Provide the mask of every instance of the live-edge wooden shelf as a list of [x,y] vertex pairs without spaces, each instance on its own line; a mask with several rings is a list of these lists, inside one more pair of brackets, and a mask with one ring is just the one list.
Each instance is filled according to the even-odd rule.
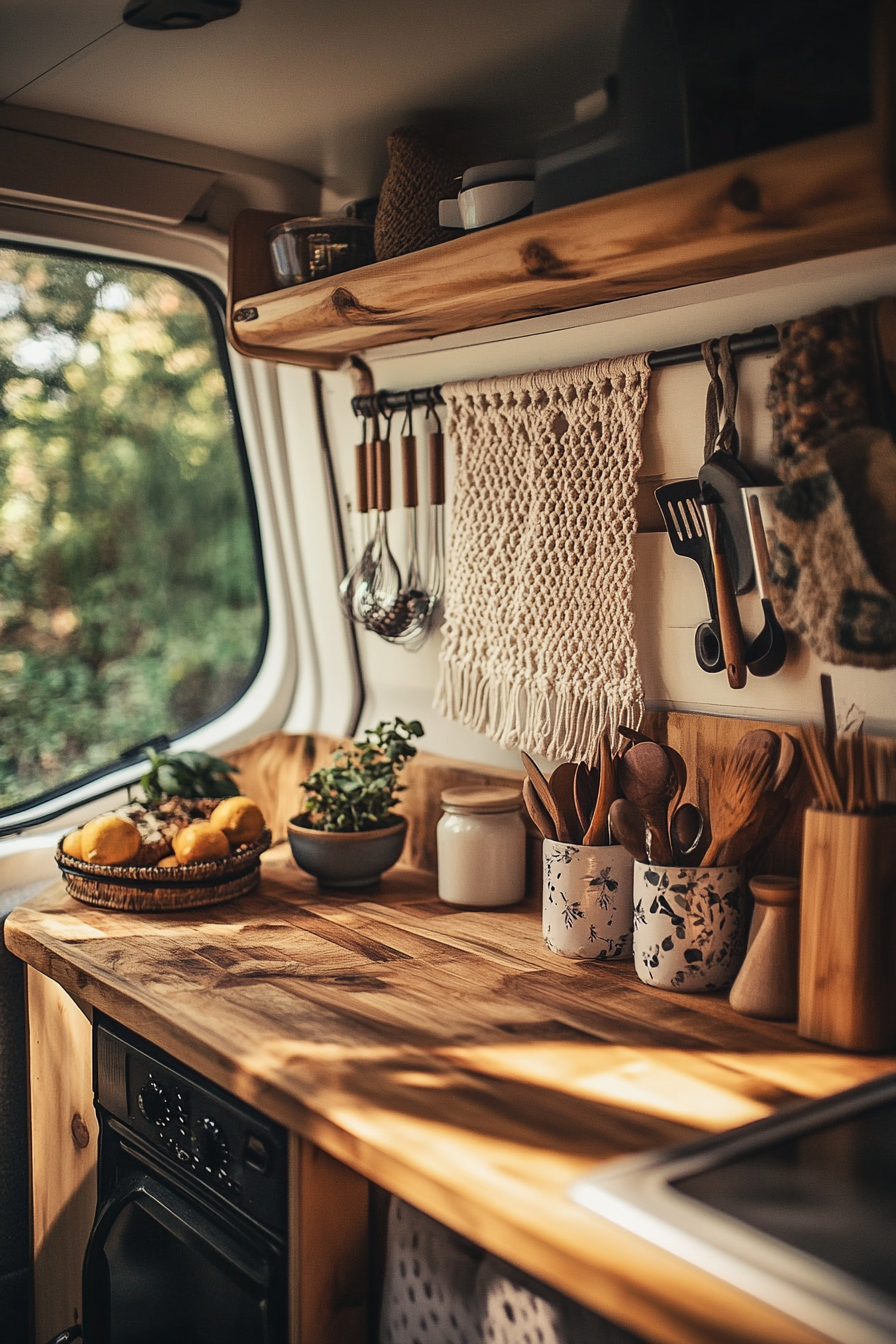
[[888,187],[886,137],[879,125],[870,124],[621,193],[508,223],[422,251],[289,289],[274,290],[265,231],[286,215],[250,210],[237,216],[231,236],[228,334],[236,350],[253,357],[322,368],[337,368],[352,351],[479,328],[896,242],[896,209]]

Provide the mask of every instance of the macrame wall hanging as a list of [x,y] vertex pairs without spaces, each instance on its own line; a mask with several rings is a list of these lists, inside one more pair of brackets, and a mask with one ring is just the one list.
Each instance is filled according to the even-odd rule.
[[632,589],[637,478],[641,462],[640,437],[649,384],[648,358],[644,355],[522,376],[445,385],[441,391],[449,410],[448,432],[454,443],[457,463],[443,635],[435,709],[509,747],[519,747],[556,759],[594,760],[599,734],[641,719],[643,698],[633,635]]

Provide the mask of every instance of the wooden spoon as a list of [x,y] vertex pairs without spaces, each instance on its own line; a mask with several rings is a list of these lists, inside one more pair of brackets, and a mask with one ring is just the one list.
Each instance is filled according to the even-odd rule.
[[582,831],[583,837],[588,832],[594,813],[598,797],[600,771],[580,761],[576,768],[574,783],[574,797],[577,815]]
[[537,765],[527,753],[523,751],[521,757],[526,772],[540,801],[550,817],[555,830],[557,839],[570,844],[570,837],[556,803],[549,784]]
[[648,863],[647,842],[647,827],[644,817],[635,805],[625,798],[618,798],[612,802],[609,811],[609,824],[614,837],[639,863]]
[[770,786],[780,752],[780,738],[767,730],[758,730],[743,737],[721,769],[714,771],[710,781],[711,816],[713,828],[713,837],[703,861],[706,866],[721,864],[723,855],[740,849],[732,843],[740,830],[748,828],[763,795]]
[[688,774],[687,766],[683,758],[677,750],[666,744],[660,744],[671,763],[675,772],[677,787],[669,805],[669,817],[670,837],[671,839],[671,818],[681,803],[687,786]]
[[773,791],[787,794],[793,785],[802,767],[803,759],[803,753],[799,741],[791,733],[782,732],[780,754],[772,785]]
[[558,833],[558,839],[567,839],[573,844],[582,844],[582,830],[577,813],[574,790],[576,767],[575,763],[568,762],[557,766],[551,775],[549,782],[552,795],[565,825],[566,838]]
[[675,857],[679,859],[695,854],[703,835],[704,827],[704,818],[700,810],[693,803],[683,803],[672,812],[670,824],[670,836]]
[[766,847],[775,837],[789,814],[790,801],[783,793],[767,792],[760,797],[749,820],[723,845],[717,861],[721,865],[743,864],[755,849]]
[[557,837],[556,829],[550,815],[542,803],[530,779],[528,777],[523,783],[523,799],[530,817],[545,839],[555,841]]
[[598,795],[590,825],[585,835],[583,843],[591,846],[609,844],[608,820],[611,805],[618,793],[616,769],[607,737],[603,735],[599,743],[600,773]]
[[674,861],[669,835],[669,805],[678,788],[678,778],[672,761],[661,746],[653,742],[636,743],[619,761],[618,772],[619,782],[623,793],[642,813],[647,825],[649,837],[648,849],[652,863],[670,864]]

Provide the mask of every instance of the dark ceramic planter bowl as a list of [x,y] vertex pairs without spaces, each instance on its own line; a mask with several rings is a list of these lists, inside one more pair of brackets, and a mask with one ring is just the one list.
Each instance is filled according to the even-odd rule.
[[397,818],[394,824],[378,830],[342,833],[311,830],[298,816],[288,822],[288,837],[294,860],[299,867],[315,877],[321,887],[349,889],[373,886],[382,873],[396,863],[403,849],[407,826],[406,818]]

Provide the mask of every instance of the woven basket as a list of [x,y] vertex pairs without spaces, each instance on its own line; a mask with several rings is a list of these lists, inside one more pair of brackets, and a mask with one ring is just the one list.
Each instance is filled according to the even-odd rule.
[[175,911],[225,902],[253,892],[260,882],[260,856],[271,844],[271,832],[266,828],[257,842],[239,849],[226,860],[200,862],[169,868],[90,864],[67,855],[58,846],[55,857],[68,893],[75,899],[89,905],[112,910],[135,912]]

